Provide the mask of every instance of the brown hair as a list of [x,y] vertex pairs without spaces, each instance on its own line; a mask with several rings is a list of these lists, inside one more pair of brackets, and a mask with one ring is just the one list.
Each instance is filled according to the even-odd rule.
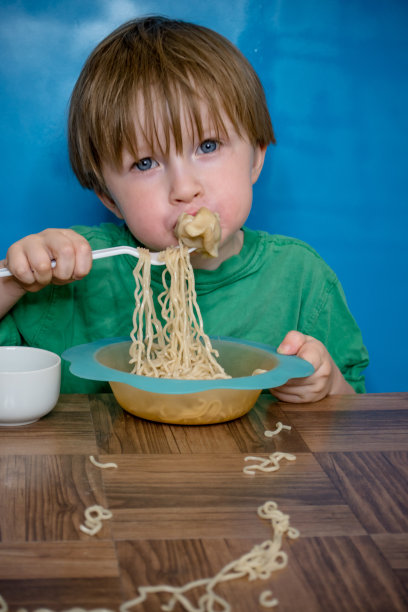
[[153,16],[130,21],[117,28],[96,47],[87,60],[71,95],[68,128],[69,155],[72,167],[81,185],[99,192],[107,192],[101,170],[102,162],[108,162],[120,167],[124,146],[137,158],[138,141],[135,125],[135,108],[140,95],[144,103],[145,117],[144,125],[138,127],[153,150],[160,145],[154,121],[159,116],[164,128],[167,150],[172,136],[178,153],[182,150],[181,117],[183,109],[187,109],[193,130],[202,138],[202,120],[199,108],[200,102],[204,102],[217,132],[223,132],[222,114],[226,114],[237,132],[247,136],[251,144],[265,146],[275,141],[273,130],[262,86],[251,64],[232,43],[218,33],[202,26],[158,16]]

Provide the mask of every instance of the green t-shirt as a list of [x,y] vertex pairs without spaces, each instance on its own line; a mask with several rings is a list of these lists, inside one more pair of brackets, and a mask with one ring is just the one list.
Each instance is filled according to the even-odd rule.
[[[335,274],[315,251],[305,243],[291,238],[244,229],[244,243],[241,252],[227,260],[215,271],[195,270],[197,298],[207,334],[236,337],[277,346],[289,330],[296,329],[323,342],[348,382],[359,392],[365,392],[362,370],[368,365],[368,358],[359,329],[347,306],[342,288]],[[82,280],[63,286],[50,285],[39,292],[25,295],[0,322],[0,345],[27,345],[44,348],[60,354],[68,347],[108,337],[128,336],[132,328],[135,282],[132,272],[135,265],[135,257],[124,255],[95,261],[89,275]],[[103,224],[97,227],[77,227],[73,228],[87,238],[93,249],[123,245],[138,246],[125,225]],[[107,384],[78,378],[69,373],[69,364],[63,361],[61,393],[89,393],[109,390]],[[163,267],[152,267],[152,286],[155,297],[163,290],[161,279]]]

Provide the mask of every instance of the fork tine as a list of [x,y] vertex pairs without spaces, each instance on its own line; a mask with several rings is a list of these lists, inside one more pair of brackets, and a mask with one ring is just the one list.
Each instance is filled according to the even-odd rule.
[[[118,247],[113,247],[102,249],[92,251],[92,257],[94,260],[108,257],[127,254],[135,257],[139,259],[139,251],[137,248],[128,246],[120,246]],[[151,252],[150,255],[151,263],[154,265],[164,265],[165,262],[159,259],[159,253]]]

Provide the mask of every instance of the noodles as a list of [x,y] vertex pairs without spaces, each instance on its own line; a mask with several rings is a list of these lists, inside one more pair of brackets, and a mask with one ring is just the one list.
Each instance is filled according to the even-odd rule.
[[218,253],[218,247],[221,237],[221,231],[218,214],[213,212],[202,206],[194,216],[183,213],[179,216],[175,230],[176,237],[184,244],[189,247],[194,247],[200,252],[211,257],[217,257]]
[[272,430],[266,430],[263,434],[267,437],[272,437],[280,433],[283,429],[291,431],[291,426],[285,425],[280,422],[276,422],[276,429],[271,431]]
[[252,373],[252,376],[263,374],[267,372],[267,370],[259,368],[255,369]]
[[[267,501],[257,509],[258,516],[262,519],[270,520],[273,532],[272,538],[254,546],[249,552],[224,566],[214,577],[199,579],[190,582],[180,587],[174,587],[169,585],[143,586],[138,588],[139,595],[135,598],[124,603],[119,607],[119,612],[128,612],[135,606],[146,601],[149,594],[171,594],[170,598],[166,604],[161,605],[161,609],[167,612],[172,612],[177,603],[187,612],[231,612],[231,605],[223,598],[215,592],[215,588],[221,583],[245,577],[250,581],[256,579],[267,580],[273,572],[285,568],[288,563],[288,557],[286,552],[282,550],[282,541],[284,534],[290,539],[295,539],[300,535],[298,530],[290,526],[290,517],[279,510],[275,501]],[[81,525],[79,529],[90,535],[94,535],[102,528],[102,520],[112,518],[112,513],[101,506],[97,505],[86,508],[85,513],[85,526]],[[252,469],[262,469],[262,471],[273,471],[279,468],[279,461],[284,458],[290,460],[297,458],[287,453],[275,452],[267,459],[256,457],[246,457],[245,460],[262,460],[262,465],[246,466]],[[264,590],[259,597],[259,604],[266,608],[276,607],[279,603],[270,590]],[[204,593],[198,598],[197,604],[192,602],[189,598],[189,592],[196,589],[204,589]],[[0,612],[8,612],[8,605],[0,594]],[[84,608],[76,607],[64,612],[87,612]],[[88,612],[114,612],[107,609],[95,609]],[[44,608],[39,608],[32,612],[54,612]],[[274,463],[273,469],[267,469],[267,463]],[[91,456],[95,465],[99,464]],[[24,608],[18,612],[28,612]],[[105,467],[112,464],[100,464]]]
[[[195,580],[180,587],[172,587],[167,585],[139,587],[139,596],[123,604],[120,608],[120,612],[127,612],[132,607],[145,601],[148,595],[154,593],[170,593],[171,597],[168,603],[161,606],[164,611],[171,612],[178,602],[186,612],[231,612],[231,607],[229,603],[214,592],[215,587],[220,583],[247,576],[249,580],[260,579],[264,580],[270,577],[273,572],[285,568],[288,562],[287,554],[281,550],[283,534],[292,539],[299,537],[299,531],[289,526],[289,516],[278,510],[276,502],[269,501],[258,508],[258,517],[265,519],[270,519],[273,532],[272,539],[255,546],[250,551],[239,558],[229,563],[212,578]],[[259,600],[260,604],[266,607],[271,607],[277,605],[278,601],[271,598],[271,591],[264,591],[261,595]],[[205,591],[198,600],[197,604],[193,604],[186,595],[191,590],[204,587]]]
[[221,231],[218,214],[203,207],[194,216],[184,213],[180,215],[174,232],[179,240],[179,247],[169,247],[162,253],[165,263],[162,279],[164,290],[158,297],[159,306],[161,310],[161,322],[156,313],[151,286],[151,265],[149,251],[139,247],[140,256],[134,272],[136,286],[135,293],[135,306],[132,323],[130,355],[131,373],[154,377],[185,379],[211,379],[230,378],[217,361],[218,353],[213,349],[209,338],[204,332],[202,319],[196,296],[194,273],[190,261],[187,246],[194,247],[199,251],[213,257],[217,257]]
[[139,249],[140,256],[134,271],[136,285],[135,294],[135,308],[133,316],[133,328],[131,333],[130,362],[132,366],[132,373],[148,376],[184,379],[206,379],[229,378],[216,359],[218,353],[212,348],[209,337],[204,332],[201,314],[197,303],[193,270],[189,258],[187,248],[180,244],[179,248],[171,247],[164,251],[165,267],[162,278],[164,290],[158,297],[163,324],[159,320],[156,314],[150,282],[150,261],[149,252],[145,249]]
[[[112,610],[104,608],[97,608],[90,610],[80,607],[76,607],[63,611],[66,612],[113,612]],[[0,612],[9,612],[8,606],[3,597],[0,594]],[[54,612],[48,608],[37,608],[32,612]],[[18,608],[17,612],[28,612],[27,608]]]
[[245,461],[251,460],[261,462],[258,464],[250,465],[243,468],[244,473],[253,475],[256,470],[264,472],[272,472],[280,469],[279,462],[283,459],[290,461],[296,460],[296,456],[288,453],[278,452],[274,452],[267,458],[262,457],[250,456],[245,457]]
[[289,539],[296,539],[300,534],[298,530],[289,526],[290,517],[278,510],[277,503],[272,501],[267,501],[260,507],[259,507],[257,512],[259,517],[265,519],[270,519],[272,528],[274,529],[275,533],[286,534]]
[[91,462],[91,463],[97,467],[104,469],[109,468],[116,468],[118,467],[116,463],[111,462],[107,463],[102,463],[98,461],[91,455],[89,458]]
[[85,509],[85,525],[80,525],[80,530],[87,534],[92,536],[99,532],[102,527],[102,520],[108,519],[112,518],[112,513],[108,510],[99,505],[95,505],[89,507]]
[[272,592],[268,590],[264,590],[261,594],[259,598],[259,603],[264,607],[273,607],[277,606],[279,602],[276,598],[272,598]]
[[[267,501],[257,509],[258,516],[262,519],[269,520],[273,531],[272,538],[254,546],[249,552],[224,566],[214,577],[195,580],[180,587],[173,587],[169,585],[143,586],[138,588],[139,593],[137,597],[122,604],[119,608],[120,612],[127,612],[135,606],[145,601],[149,594],[159,593],[172,595],[167,603],[162,605],[161,609],[167,612],[171,612],[177,603],[187,612],[231,612],[231,605],[214,591],[220,583],[246,577],[251,581],[256,579],[267,580],[275,571],[285,568],[288,563],[288,555],[281,549],[283,536],[293,539],[299,537],[299,531],[290,526],[290,517],[279,510],[275,501]],[[262,606],[270,608],[278,605],[278,600],[273,598],[271,590],[265,590],[260,595],[259,602]],[[205,589],[196,604],[190,600],[188,594],[195,589]],[[0,612],[8,612],[8,605],[0,595]],[[85,609],[76,607],[65,612],[86,612]],[[113,612],[105,609],[96,609],[88,612]],[[100,505],[86,510],[101,509]],[[40,608],[33,612],[47,612]]]

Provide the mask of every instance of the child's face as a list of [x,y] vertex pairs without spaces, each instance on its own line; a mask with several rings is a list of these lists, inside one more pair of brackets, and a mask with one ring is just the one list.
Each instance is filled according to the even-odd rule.
[[[252,202],[252,186],[259,176],[265,156],[265,148],[252,146],[247,139],[239,136],[227,118],[223,117],[226,133],[218,140],[208,118],[203,112],[203,138],[199,140],[187,127],[189,123],[185,121],[182,127],[183,149],[179,155],[175,150],[175,145],[171,142],[168,155],[151,150],[146,142],[139,145],[140,157],[136,160],[126,148],[123,152],[123,164],[119,170],[108,164],[103,165],[103,176],[111,197],[100,195],[101,201],[120,218],[124,219],[132,234],[150,250],[158,251],[177,243],[174,231],[179,215],[184,212],[193,215],[203,206],[219,214],[222,233],[220,248],[219,263],[240,250],[242,241],[240,229],[248,217]],[[163,129],[159,123],[159,136],[164,138]]]

